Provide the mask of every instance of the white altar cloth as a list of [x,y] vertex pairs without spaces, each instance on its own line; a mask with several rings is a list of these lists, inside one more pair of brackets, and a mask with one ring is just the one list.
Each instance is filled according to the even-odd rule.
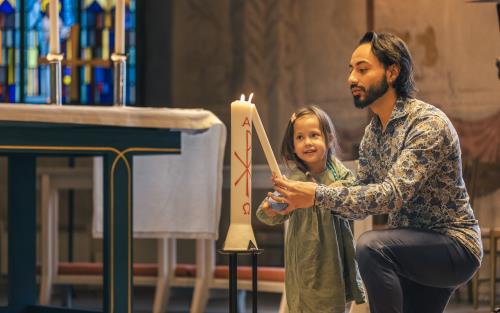
[[[173,238],[184,238],[217,239],[221,208],[222,174],[226,130],[222,123],[214,126],[202,133],[181,132],[181,155],[165,155],[135,156],[133,164],[134,177],[133,184],[133,228],[135,237],[152,238],[168,237]],[[94,211],[93,234],[98,237],[102,237],[102,174],[102,159],[97,157],[94,166]]]
[[[208,111],[202,111],[180,110],[176,109],[175,114],[176,124],[182,129],[181,136],[181,155],[159,155],[137,156],[133,158],[133,227],[134,237],[149,238],[160,238],[167,237],[174,238],[217,239],[221,208],[223,160],[226,137],[226,126],[214,115]],[[103,210],[102,177],[102,158],[95,158],[94,165],[94,202],[93,235],[97,237],[102,237],[102,214]],[[201,125],[209,129],[199,132]]]
[[65,105],[61,106],[55,105],[11,104],[0,104],[0,120],[7,121],[61,123],[110,126],[145,127],[162,128],[189,129],[207,129],[222,122],[215,115],[209,111],[201,109],[155,108],[129,107],[109,107],[82,105]]

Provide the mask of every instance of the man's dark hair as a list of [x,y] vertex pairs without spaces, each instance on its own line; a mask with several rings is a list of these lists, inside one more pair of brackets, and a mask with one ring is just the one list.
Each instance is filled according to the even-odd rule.
[[413,97],[417,90],[415,85],[413,65],[413,61],[411,55],[407,46],[402,39],[390,33],[385,32],[377,34],[376,32],[367,32],[362,38],[359,43],[360,44],[370,43],[372,52],[383,65],[386,68],[391,65],[396,65],[400,71],[398,76],[393,85],[396,91],[397,97],[408,98]]

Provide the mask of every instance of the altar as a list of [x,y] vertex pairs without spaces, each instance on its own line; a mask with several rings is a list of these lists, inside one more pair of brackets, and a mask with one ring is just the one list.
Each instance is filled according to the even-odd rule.
[[104,300],[103,311],[113,313],[132,312],[132,207],[133,157],[139,155],[166,154],[181,154],[181,129],[205,130],[220,121],[209,111],[159,108],[148,108],[30,105],[14,105],[0,104],[0,155],[8,156],[8,307],[0,308],[0,312],[58,312],[62,309],[46,307],[37,304],[36,259],[36,159],[40,156],[102,156],[103,226]]

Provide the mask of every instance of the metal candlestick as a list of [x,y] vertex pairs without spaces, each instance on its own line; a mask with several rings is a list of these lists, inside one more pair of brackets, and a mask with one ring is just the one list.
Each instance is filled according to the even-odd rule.
[[238,304],[237,295],[238,290],[237,285],[237,262],[238,255],[252,255],[252,313],[258,313],[258,301],[257,294],[258,290],[257,284],[258,280],[257,275],[257,269],[258,265],[257,256],[264,251],[261,249],[250,249],[248,250],[241,250],[237,251],[231,250],[219,250],[219,253],[229,255],[229,313],[237,313]]
[[116,106],[123,107],[127,104],[125,103],[126,95],[125,97],[126,79],[126,65],[127,55],[114,53],[110,56],[113,63],[114,92],[114,99],[113,105]]
[[61,79],[62,73],[61,65],[63,58],[63,54],[56,54],[48,53],[47,56],[47,61],[49,62],[50,76],[50,104],[62,105],[62,77]]

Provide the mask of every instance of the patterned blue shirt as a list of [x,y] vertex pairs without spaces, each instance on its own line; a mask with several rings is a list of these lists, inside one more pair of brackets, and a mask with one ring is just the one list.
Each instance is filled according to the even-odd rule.
[[462,175],[460,142],[455,129],[445,114],[435,107],[422,101],[414,99],[398,100],[384,132],[379,118],[375,116],[366,128],[360,147],[357,183],[348,187],[330,187],[320,184],[316,191],[316,205],[323,209],[329,209],[335,213],[349,219],[362,219],[369,215],[389,213],[388,226],[392,228],[412,228],[432,230],[456,239],[481,261],[482,257],[482,247],[479,227],[472,210]]

